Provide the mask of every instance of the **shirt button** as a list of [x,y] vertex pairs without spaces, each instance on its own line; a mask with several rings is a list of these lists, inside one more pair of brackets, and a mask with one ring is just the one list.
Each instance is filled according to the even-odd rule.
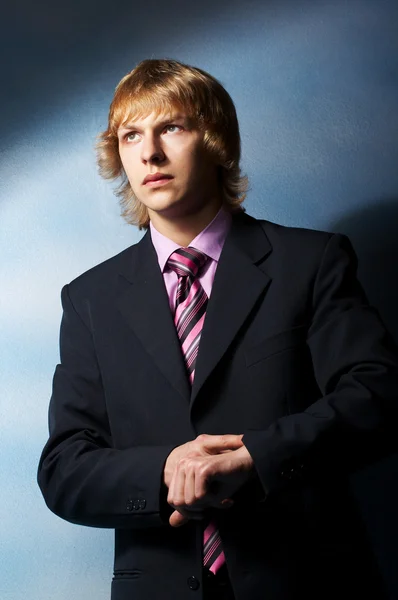
[[188,588],[195,591],[199,589],[200,585],[200,583],[198,579],[194,576],[190,576],[187,580]]

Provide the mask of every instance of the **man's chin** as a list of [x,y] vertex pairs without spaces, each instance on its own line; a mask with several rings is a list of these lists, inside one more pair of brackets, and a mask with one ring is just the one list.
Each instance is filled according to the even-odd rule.
[[151,218],[151,214],[154,215],[158,215],[164,218],[173,219],[177,219],[186,216],[195,212],[184,200],[172,200],[174,201],[164,202],[152,203],[152,205],[147,207],[150,218]]
[[[146,204],[150,219],[156,219],[156,216],[171,221],[194,217],[202,213],[206,205],[203,199],[194,198],[180,197],[181,198],[165,199],[158,198],[156,202],[152,201],[151,203]],[[218,211],[218,205],[216,208]]]

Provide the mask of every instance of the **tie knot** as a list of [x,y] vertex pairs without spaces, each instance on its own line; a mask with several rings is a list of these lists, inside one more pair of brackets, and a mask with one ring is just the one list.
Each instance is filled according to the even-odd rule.
[[207,255],[191,247],[180,248],[171,254],[168,260],[168,264],[171,269],[176,272],[178,276],[189,276],[196,277],[199,270],[205,263],[207,259]]

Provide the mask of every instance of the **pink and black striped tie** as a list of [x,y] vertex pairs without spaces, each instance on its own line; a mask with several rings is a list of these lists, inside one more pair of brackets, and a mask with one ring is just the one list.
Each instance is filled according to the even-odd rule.
[[[207,255],[191,247],[177,249],[168,259],[168,266],[177,273],[178,279],[174,320],[186,365],[189,379],[191,384],[193,383],[200,339],[206,312],[208,298],[197,276],[207,259]],[[220,535],[214,523],[210,522],[205,529],[204,534],[203,559],[204,566],[215,574],[225,561],[225,556],[222,548]]]

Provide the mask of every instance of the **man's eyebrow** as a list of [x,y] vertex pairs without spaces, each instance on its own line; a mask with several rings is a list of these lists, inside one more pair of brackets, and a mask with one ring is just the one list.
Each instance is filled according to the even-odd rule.
[[[186,121],[187,123],[191,123],[192,119],[186,115],[182,114],[170,114],[169,116],[164,118],[156,123],[155,127],[161,127],[169,123],[176,121]],[[141,129],[133,120],[132,122],[128,122],[120,125],[118,129],[118,132],[134,129]]]

